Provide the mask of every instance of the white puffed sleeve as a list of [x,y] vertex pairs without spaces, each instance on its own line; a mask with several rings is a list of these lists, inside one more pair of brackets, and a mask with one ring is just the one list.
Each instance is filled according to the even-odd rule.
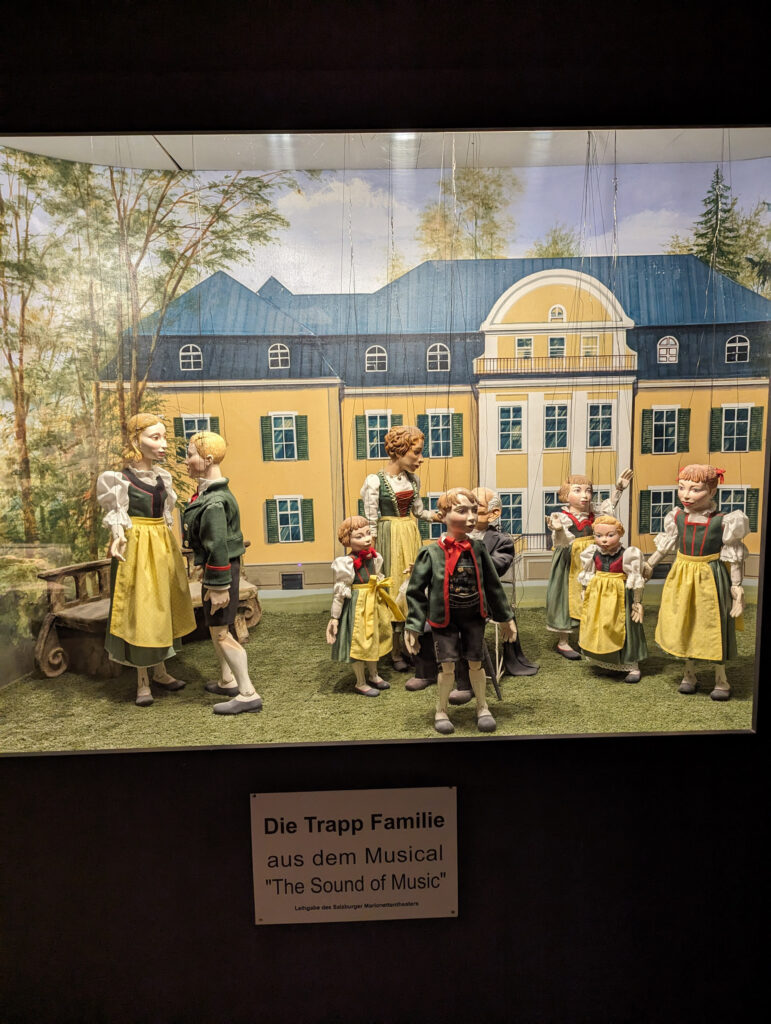
[[366,477],[360,493],[364,508],[364,515],[369,522],[371,527],[375,530],[379,514],[379,502],[380,480],[377,474],[371,474]]
[[171,529],[173,526],[173,513],[177,500],[177,495],[174,490],[172,477],[168,470],[159,467],[157,471],[163,482],[166,492],[166,497],[164,506],[163,515],[167,525]]
[[747,556],[748,552],[742,540],[749,532],[749,520],[744,512],[737,510],[726,514],[723,518],[722,545],[720,556],[721,560],[730,564],[741,564]]
[[590,544],[581,552],[579,556],[581,564],[581,568],[577,576],[578,581],[582,587],[586,587],[595,573],[594,557],[598,550],[597,544]]
[[570,545],[575,538],[571,532],[570,534],[569,528],[572,524],[570,517],[563,512],[556,513],[564,529],[559,530],[555,530],[550,527],[552,533],[553,547],[566,547]]
[[622,568],[627,577],[626,584],[627,589],[635,590],[644,588],[645,582],[642,572],[644,561],[644,556],[641,550],[633,545],[624,550],[622,561]]
[[345,599],[350,598],[352,593],[351,589],[354,579],[353,558],[349,555],[344,555],[336,558],[331,564],[333,575],[333,598],[331,612],[331,617],[339,619]]
[[675,518],[676,509],[672,509],[667,514],[664,520],[664,530],[655,536],[654,541],[655,548],[662,555],[666,555],[671,553],[676,549],[677,543],[677,526]]
[[128,490],[128,481],[121,472],[107,471],[98,476],[96,490],[97,500],[105,514],[102,520],[103,525],[108,528],[115,538],[118,526],[125,530],[131,528],[131,520],[128,514],[129,499]]
[[433,521],[434,512],[424,507],[420,494],[420,480],[412,474],[406,474],[413,486],[414,494],[411,506],[411,512],[416,518],[427,521]]
[[612,499],[606,499],[599,503],[592,503],[592,511],[595,516],[602,515],[614,515],[615,505]]
[[382,571],[383,561],[383,556],[376,552],[374,560],[374,571],[376,575],[380,575]]

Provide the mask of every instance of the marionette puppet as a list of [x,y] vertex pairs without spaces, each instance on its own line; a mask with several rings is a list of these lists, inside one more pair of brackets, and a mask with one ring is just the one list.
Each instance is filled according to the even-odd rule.
[[[479,487],[472,491],[477,501],[477,519],[474,530],[470,534],[470,539],[481,540],[490,554],[499,577],[503,577],[514,561],[514,543],[511,536],[500,531],[499,524],[502,508],[501,499],[496,492],[488,488]],[[535,675],[540,667],[528,659],[523,652],[518,629],[517,639],[503,643],[503,674],[514,676]],[[456,671],[457,688],[452,691],[449,700],[452,705],[466,704],[472,697],[466,664],[461,660]],[[488,670],[494,672],[494,667],[490,663]]]
[[124,454],[126,466],[118,472],[106,471],[97,479],[97,499],[104,512],[103,524],[110,530],[111,538],[107,554],[112,559],[110,579],[110,606],[104,646],[111,660],[137,668],[136,706],[147,707],[153,703],[148,670],[152,668],[152,682],[167,691],[180,690],[186,683],[169,675],[163,663],[175,654],[174,641],[192,632],[196,626],[183,556],[172,530],[176,498],[170,473],[157,465],[167,454],[166,427],[155,414],[137,414],[128,420],[128,444]]
[[438,677],[438,695],[434,726],[440,734],[452,734],[454,727],[448,716],[449,696],[455,682],[455,665],[462,657],[468,661],[471,686],[476,699],[477,725],[481,732],[493,732],[497,726],[486,702],[486,675],[482,666],[485,623],[489,617],[503,624],[504,640],[515,641],[517,633],[514,616],[487,548],[481,541],[468,539],[477,521],[477,500],[472,492],[464,488],[454,488],[439,496],[438,506],[444,515],[447,532],[438,540],[422,548],[417,557],[406,592],[408,615],[405,625],[405,643],[409,652],[415,654],[426,622],[430,625],[434,642],[436,659],[440,666]]
[[354,516],[344,520],[338,531],[338,539],[351,553],[336,558],[332,564],[334,583],[331,616],[326,629],[326,640],[332,647],[332,661],[352,662],[356,679],[355,691],[363,696],[378,697],[381,690],[389,689],[389,683],[378,675],[378,659],[392,650],[392,621],[403,621],[404,616],[388,592],[393,580],[382,576],[383,557],[373,548],[370,524],[366,518]]
[[593,527],[593,542],[581,552],[581,570],[577,576],[582,589],[582,612],[579,634],[579,647],[589,661],[603,668],[626,673],[623,681],[636,684],[641,678],[639,664],[648,654],[642,622],[643,616],[642,596],[645,582],[642,573],[645,558],[638,547],[621,547],[621,539],[625,531],[622,523],[612,515],[595,516]]
[[738,510],[724,514],[716,510],[715,496],[724,471],[709,465],[691,464],[681,469],[678,475],[678,498],[683,508],[673,508],[664,519],[664,529],[654,540],[656,548],[645,565],[645,576],[649,579],[654,567],[666,555],[676,551],[676,557],[663,586],[655,640],[664,651],[685,661],[685,671],[678,689],[683,694],[695,694],[698,685],[694,660],[715,662],[715,685],[709,696],[716,701],[730,700],[730,685],[726,677],[725,662],[737,655],[735,631],[744,628],[742,614],[744,609],[743,564],[747,551],[742,541],[749,531],[749,521],[744,512]]
[[204,621],[208,628],[220,666],[221,678],[206,684],[207,691],[233,698],[213,706],[214,714],[227,715],[261,711],[262,699],[256,692],[249,675],[246,651],[231,633],[238,609],[240,580],[240,561],[245,549],[241,529],[238,503],[228,487],[228,478],[224,477],[220,465],[228,449],[224,440],[219,434],[207,431],[194,434],[188,445],[186,461],[188,474],[197,481],[199,487],[183,511],[183,529],[185,542],[193,550],[195,565],[203,566],[202,601]]
[[[382,573],[392,579],[397,591],[422,546],[417,520],[436,521],[442,517],[424,508],[420,495],[420,482],[416,473],[423,461],[424,433],[414,426],[394,426],[386,434],[384,440],[385,449],[390,460],[382,471],[367,476],[361,490],[364,512],[372,531],[372,539],[383,559]],[[402,649],[402,629],[397,625],[394,630],[393,665],[401,672],[408,668]]]
[[559,492],[559,500],[564,502],[563,509],[546,517],[547,526],[552,532],[553,554],[546,596],[546,612],[547,630],[558,633],[557,652],[569,660],[580,660],[581,654],[570,645],[570,634],[578,627],[581,616],[581,586],[578,580],[581,553],[593,540],[593,521],[597,514],[612,514],[633,477],[633,471],[627,468],[619,476],[613,496],[598,506],[593,505],[593,484],[589,477],[579,474],[569,475]]

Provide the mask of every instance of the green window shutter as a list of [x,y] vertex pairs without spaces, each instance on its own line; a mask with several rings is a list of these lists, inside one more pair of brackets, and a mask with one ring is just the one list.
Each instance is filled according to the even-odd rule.
[[763,413],[764,411],[762,406],[754,406],[751,410],[750,418],[749,447],[749,451],[759,451],[762,449],[763,435]]
[[176,438],[184,438],[184,432],[183,421],[182,417],[174,417],[173,422],[173,433]]
[[309,460],[308,429],[308,419],[307,415],[296,415],[295,420],[296,448],[298,460],[306,461]]
[[367,459],[366,417],[363,415],[357,415],[355,418],[355,427],[356,459]]
[[[418,519],[418,526],[420,537],[424,540],[430,538],[430,523],[423,519]],[[421,496],[421,501],[423,502],[424,508],[428,508],[428,501],[425,496]]]
[[687,452],[689,448],[690,416],[691,409],[679,408],[677,416],[677,449],[678,453]]
[[187,453],[187,443],[184,438],[184,432],[183,419],[180,417],[174,417],[173,422],[173,430],[175,441],[176,456],[179,461],[184,461]]
[[365,518],[364,502],[362,498],[358,498],[358,515]]
[[463,455],[463,413],[452,413],[452,427],[451,431],[452,439],[452,457],[459,457]]
[[301,512],[302,524],[303,541],[313,541],[315,537],[313,507],[313,499],[302,499],[302,508]]
[[652,454],[653,415],[652,410],[648,409],[642,410],[641,431],[641,454]]
[[641,490],[639,497],[639,532],[642,534],[650,533],[651,494],[649,490]]
[[392,414],[390,421],[391,427],[402,426],[403,424],[403,414]]
[[746,495],[746,513],[749,520],[749,528],[751,532],[757,532],[758,528],[759,498],[759,488],[748,488]]
[[220,434],[220,418],[217,416],[209,416],[210,426],[210,431],[215,433]]
[[262,416],[260,419],[262,446],[263,461],[274,461],[272,426],[272,420],[270,416]]
[[267,543],[278,543],[279,539],[277,501],[273,499],[269,499],[265,501],[266,513]]
[[722,438],[723,412],[722,408],[712,408],[710,422],[710,435],[709,446],[711,452],[720,452],[722,449]]
[[424,414],[421,414],[416,417],[416,424],[418,429],[423,433],[424,437],[423,457],[428,458],[428,416]]

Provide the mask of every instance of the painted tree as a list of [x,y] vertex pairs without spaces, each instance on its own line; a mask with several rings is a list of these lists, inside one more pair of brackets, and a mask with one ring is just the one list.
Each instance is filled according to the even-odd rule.
[[440,200],[428,205],[420,215],[416,236],[424,259],[497,258],[506,256],[508,242],[513,236],[515,221],[506,211],[522,187],[513,172],[503,169],[491,169],[466,167],[440,179]]
[[553,225],[542,239],[537,240],[524,254],[528,257],[541,258],[576,257],[580,255],[580,239],[575,229],[558,222]]
[[736,198],[731,196],[730,186],[726,182],[718,165],[703,201],[703,212],[695,224],[693,233],[694,253],[712,269],[736,280],[743,269],[741,249],[741,227]]

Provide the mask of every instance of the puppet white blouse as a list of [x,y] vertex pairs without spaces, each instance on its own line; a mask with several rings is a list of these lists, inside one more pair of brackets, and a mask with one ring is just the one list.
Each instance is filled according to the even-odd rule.
[[[748,553],[747,549],[743,543],[743,539],[749,532],[749,521],[745,513],[740,510],[735,510],[724,515],[722,526],[722,545],[720,553],[721,561],[731,564],[742,564]],[[667,555],[675,551],[677,544],[677,526],[675,518],[676,509],[672,509],[667,514],[664,520],[664,530],[653,539],[656,549],[663,555]],[[713,503],[709,511],[714,511],[717,506]]]
[[[555,513],[562,525],[562,529],[556,530],[550,527],[554,547],[568,546],[576,539],[568,528],[574,525],[573,521],[565,510],[570,506],[564,505],[562,510]],[[612,515],[615,507],[612,499],[607,499],[598,505],[592,505],[587,515],[591,514],[595,516],[602,515]]]
[[[352,589],[355,579],[355,571],[353,565],[354,556],[348,554],[335,558],[331,565],[333,576],[333,598],[331,612],[331,617],[339,620],[342,610],[344,601],[351,597]],[[376,553],[373,566],[375,574],[380,574],[384,560],[380,554]]]
[[[105,514],[102,520],[103,525],[109,529],[114,538],[117,534],[117,528],[130,529],[132,524],[128,514],[129,500],[129,481],[121,472],[107,471],[98,476],[96,497]],[[163,515],[167,525],[171,530],[173,524],[173,511],[178,497],[173,489],[171,475],[166,469],[158,468],[147,470],[131,467],[138,479],[152,487],[156,485],[157,477],[161,476],[166,492]]]
[[[624,549],[622,559],[622,570],[626,576],[626,588],[632,590],[643,589],[645,582],[642,572],[644,557],[640,549],[631,546]],[[596,572],[594,561],[595,554],[602,552],[597,544],[589,544],[580,554],[581,569],[578,574],[577,578],[582,587],[586,587]]]
[[[420,494],[420,480],[414,475],[404,471],[395,476],[384,474],[394,493],[402,492],[413,489],[413,497],[410,507],[412,514],[420,519],[432,521],[434,513],[430,510],[425,509]],[[368,520],[371,526],[375,529],[379,515],[380,478],[378,474],[369,474],[365,479],[360,493],[364,507],[364,515]]]

